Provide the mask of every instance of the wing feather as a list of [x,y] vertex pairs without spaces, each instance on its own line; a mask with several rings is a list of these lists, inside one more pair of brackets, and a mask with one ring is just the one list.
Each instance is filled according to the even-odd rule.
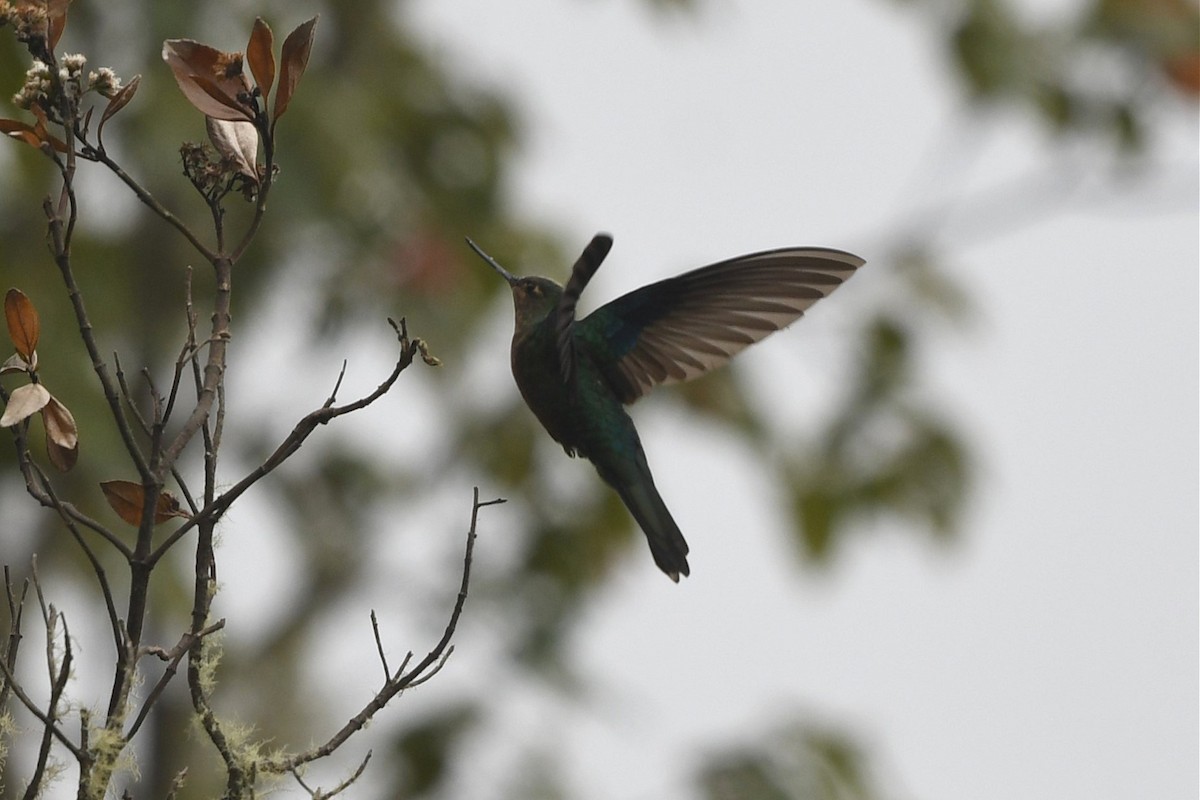
[[606,377],[622,402],[631,403],[655,385],[688,381],[728,362],[737,352],[796,321],[810,306],[836,289],[864,263],[862,258],[842,251],[822,248],[786,248],[747,255],[714,264],[638,289],[601,307],[575,325],[586,326],[587,340],[607,342]]

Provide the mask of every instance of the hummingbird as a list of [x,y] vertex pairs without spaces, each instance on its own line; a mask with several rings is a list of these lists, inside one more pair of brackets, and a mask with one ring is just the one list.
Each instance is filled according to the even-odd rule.
[[796,321],[814,302],[830,294],[866,262],[860,257],[840,250],[815,247],[791,247],[764,251],[725,260],[644,286],[607,303],[580,320],[574,315],[580,295],[612,248],[612,236],[598,232],[577,259],[565,287],[545,277],[515,276],[468,238],[466,243],[510,285],[516,318],[511,349],[511,369],[523,399],[552,438],[572,457],[579,455],[591,461],[602,479],[615,490],[646,536],[655,564],[675,582],[689,574],[688,544],[656,488],[638,432],[625,408],[655,386],[691,380],[727,363],[737,352]]

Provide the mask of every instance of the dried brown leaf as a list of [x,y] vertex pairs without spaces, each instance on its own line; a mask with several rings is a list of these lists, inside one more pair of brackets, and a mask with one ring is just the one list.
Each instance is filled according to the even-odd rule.
[[134,526],[140,526],[145,493],[142,485],[128,481],[120,480],[113,480],[100,483],[101,488],[110,507],[126,522]]
[[71,0],[47,0],[46,4],[47,18],[47,45],[50,52],[55,49],[65,29],[67,18],[67,9],[70,4]]
[[281,58],[281,71],[272,120],[278,120],[286,111],[296,87],[307,66],[315,33],[315,27],[319,17],[313,17],[296,28],[286,38],[282,47]]
[[62,141],[48,133],[40,124],[36,127],[20,121],[8,119],[0,119],[0,132],[26,143],[40,150],[45,143],[49,142],[54,149],[60,152],[66,152],[66,145]]
[[59,152],[65,153],[67,149],[66,145],[48,132],[48,127],[49,122],[45,111],[38,103],[31,106],[31,111],[37,120],[37,124],[34,128],[35,133],[38,135],[43,143],[50,143],[53,148]]
[[36,132],[34,128],[26,123],[15,120],[7,119],[0,119],[0,132],[4,133],[12,138],[22,141],[36,148],[40,149],[42,142],[40,137]]
[[127,105],[136,93],[140,85],[141,75],[136,75],[111,98],[102,114],[97,133],[98,136],[102,134],[103,128],[107,121]]
[[156,506],[155,524],[161,524],[169,519],[174,518],[190,519],[192,515],[183,509],[178,499],[170,491],[163,491],[159,496]]
[[249,93],[250,87],[243,70],[242,55],[238,53],[227,53],[197,42],[185,39],[165,40],[161,55],[171,68],[178,85],[191,104],[207,116],[227,120],[254,120],[253,109],[240,102],[239,96]]
[[12,392],[3,414],[0,418],[0,427],[8,427],[18,423],[44,408],[49,401],[51,396],[47,389],[40,383],[31,383],[19,387]]
[[273,34],[267,23],[260,17],[255,20],[251,36],[247,46],[246,59],[249,64],[252,74],[264,100],[264,108],[275,78],[276,65],[273,53]]
[[24,293],[15,288],[10,288],[6,294],[4,304],[5,315],[10,337],[18,354],[27,362],[32,362],[40,334],[40,321],[34,305]]
[[78,429],[72,414],[58,399],[51,396],[49,401],[42,411],[43,422],[46,434],[46,446],[49,459],[56,468],[63,472],[69,471],[76,463],[78,456]]
[[[140,526],[145,497],[145,489],[141,484],[122,480],[113,480],[100,483],[100,485],[111,508],[126,522],[134,526]],[[155,525],[160,524],[173,517],[187,518],[191,516],[181,508],[177,499],[169,492],[163,491],[156,500]]]

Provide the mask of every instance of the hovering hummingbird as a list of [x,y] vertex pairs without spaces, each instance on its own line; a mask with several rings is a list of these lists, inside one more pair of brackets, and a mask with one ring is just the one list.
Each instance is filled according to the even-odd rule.
[[690,380],[726,363],[739,351],[797,320],[813,303],[831,293],[866,262],[858,256],[831,248],[795,247],[764,251],[730,259],[645,286],[605,304],[581,320],[574,317],[578,298],[613,246],[610,234],[597,233],[576,262],[565,288],[544,277],[516,277],[468,238],[468,245],[510,284],[515,306],[515,324],[511,350],[511,369],[523,399],[553,439],[571,456],[580,455],[591,461],[602,478],[614,488],[643,531],[657,566],[674,581],[689,574],[688,545],[656,488],[637,430],[624,408],[656,385]]

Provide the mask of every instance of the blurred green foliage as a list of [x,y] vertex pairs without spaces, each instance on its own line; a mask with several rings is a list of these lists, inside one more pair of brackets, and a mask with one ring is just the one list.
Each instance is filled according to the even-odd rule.
[[[543,224],[509,214],[511,160],[523,133],[511,96],[465,80],[409,29],[391,2],[155,3],[144,0],[76,1],[63,48],[144,80],[136,101],[108,126],[107,137],[119,160],[166,204],[202,229],[206,211],[179,176],[178,143],[203,138],[202,121],[177,92],[158,55],[163,39],[184,36],[231,49],[242,47],[254,16],[262,13],[281,32],[317,10],[322,16],[312,62],[280,133],[281,190],[274,193],[268,224],[236,274],[235,328],[263,314],[280,292],[302,286],[312,312],[278,335],[314,348],[366,329],[382,340],[385,315],[402,313],[447,366],[423,379],[447,415],[449,453],[420,468],[381,462],[377,453],[329,444],[307,448],[294,467],[260,486],[294,563],[295,602],[251,642],[229,643],[221,671],[222,691],[264,738],[300,746],[321,709],[290,700],[305,681],[303,658],[325,610],[354,591],[377,543],[369,533],[381,508],[415,506],[455,469],[482,476],[523,512],[514,558],[477,577],[473,591],[510,626],[507,658],[533,676],[562,676],[561,651],[586,601],[602,588],[625,550],[644,547],[619,502],[600,482],[564,490],[541,461],[545,436],[512,392],[504,405],[474,405],[462,398],[463,364],[502,285],[460,246],[464,233],[484,242],[504,264],[570,264],[572,255]],[[871,265],[895,287],[887,306],[864,310],[855,327],[858,357],[834,412],[783,453],[771,425],[753,411],[733,370],[684,387],[670,400],[742,434],[790,495],[798,562],[826,563],[864,518],[898,517],[940,538],[954,534],[971,486],[973,460],[963,436],[933,404],[918,367],[927,343],[968,314],[969,304],[949,279],[940,255],[897,245],[891,263]],[[908,0],[944,38],[948,64],[978,104],[1013,103],[1062,132],[1084,128],[1109,131],[1117,148],[1149,147],[1150,107],[1163,91],[1194,93],[1196,7],[1185,0],[1096,0],[1081,17],[1052,25],[1030,22],[1007,0]],[[175,357],[183,329],[183,266],[197,261],[184,242],[132,200],[115,180],[94,170],[81,178],[85,215],[74,258],[104,352],[118,351],[132,378],[146,364],[157,374]],[[40,198],[54,189],[53,173],[33,149],[9,142],[0,152],[0,277],[34,297],[43,319],[43,374],[75,412],[84,435],[80,466],[56,484],[87,513],[115,522],[95,487],[99,480],[130,476],[76,335],[69,306],[45,249]],[[714,757],[698,776],[702,795],[714,799],[870,797],[860,754],[848,740],[799,726]],[[446,797],[453,760],[487,715],[489,701],[478,695],[423,719],[398,723],[388,765],[375,765],[390,797]],[[182,797],[211,797],[217,787],[200,766],[213,760],[201,737],[186,734],[191,711],[182,693],[166,694],[142,752],[139,796],[163,797],[180,766],[193,765]],[[87,592],[91,573],[48,513],[29,531],[0,533],[0,561],[22,571],[36,551],[44,575],[72,575]],[[184,558],[154,583],[157,633],[169,640],[185,623],[190,566]],[[253,466],[277,445],[260,423],[233,408],[225,463]],[[6,31],[0,38],[0,82],[15,92],[27,63]],[[1120,63],[1125,81],[1097,83],[1080,64],[1099,53]],[[22,495],[11,448],[0,448],[0,489],[7,502]],[[541,764],[535,795],[566,797],[551,768]],[[649,6],[676,11],[704,5],[684,0],[647,0]],[[208,296],[210,276],[197,268],[194,294]],[[328,389],[313,388],[313,408]],[[5,797],[20,788],[5,780]]]

